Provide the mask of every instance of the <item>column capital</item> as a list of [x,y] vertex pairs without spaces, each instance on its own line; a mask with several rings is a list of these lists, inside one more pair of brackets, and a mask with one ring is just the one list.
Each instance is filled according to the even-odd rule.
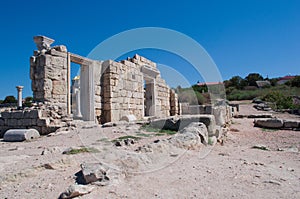
[[18,91],[23,91],[21,90],[25,87],[23,86],[16,86],[16,87]]

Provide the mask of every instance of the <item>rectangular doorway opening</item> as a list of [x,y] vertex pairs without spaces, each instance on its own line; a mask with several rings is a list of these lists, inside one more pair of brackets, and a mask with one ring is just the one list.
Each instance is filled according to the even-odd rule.
[[154,87],[155,89],[154,79],[144,77],[144,111],[146,117],[149,116],[155,116],[155,98]]

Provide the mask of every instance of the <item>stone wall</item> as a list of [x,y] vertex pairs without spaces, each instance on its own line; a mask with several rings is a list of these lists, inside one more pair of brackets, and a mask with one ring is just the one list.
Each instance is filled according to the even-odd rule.
[[[170,111],[171,107],[170,102],[170,89],[166,83],[164,79],[162,79],[159,71],[156,66],[156,63],[153,62],[149,60],[144,57],[137,55],[134,56],[134,57],[130,59],[130,58],[127,60],[138,65],[141,67],[146,66],[156,74],[152,76],[154,80],[155,84],[155,116],[160,117],[165,117],[170,116]],[[141,73],[144,73],[143,76],[147,75],[143,72]]]
[[143,80],[142,75],[139,69],[139,66],[131,62],[125,60],[119,63],[109,60],[103,63],[103,70],[104,70],[101,83],[103,92],[102,93],[102,108],[103,106],[102,122],[113,122],[118,121],[124,116],[132,114],[136,116],[137,119],[142,119],[144,111],[143,104],[144,97],[143,84]]
[[178,100],[178,96],[175,92],[174,90],[170,89],[170,114],[171,116],[178,115],[179,115],[179,107]]
[[[1,113],[0,122],[0,137],[2,137],[5,132],[9,129],[27,129],[32,128],[37,130],[41,133],[39,134],[45,135],[54,131],[61,127],[66,125],[66,123],[61,121],[59,123],[55,123],[53,117],[50,116],[48,111],[51,111],[44,108],[40,108],[38,109],[31,109],[19,110],[5,111]],[[55,110],[54,112],[52,113],[57,114]],[[57,112],[59,112],[58,109]]]
[[[166,117],[172,115],[177,115],[179,111],[177,94],[169,88],[165,81],[161,77],[160,73],[155,63],[141,56],[136,55],[132,58],[118,62],[109,60],[104,62],[93,60],[68,52],[66,47],[62,45],[51,47],[54,40],[44,36],[35,36],[34,39],[38,50],[34,51],[34,55],[30,57],[30,74],[31,84],[35,106],[30,109],[20,110],[5,111],[0,119],[0,133],[8,128],[35,128],[42,134],[46,134],[58,128],[69,125],[67,123],[75,118],[87,121],[93,121],[97,119],[100,123],[120,121],[124,116],[133,115],[139,120],[144,119],[145,116],[156,117]],[[70,93],[70,62],[76,63],[80,65],[80,75],[77,84],[76,93],[74,87]],[[75,115],[70,114],[72,110]],[[72,100],[73,104],[69,104]]]
[[40,53],[36,50],[34,54],[30,59],[30,77],[32,81],[32,85],[33,97],[35,101],[40,102],[49,102],[49,104],[54,104],[58,106],[62,109],[62,116],[67,116],[67,91],[68,93],[67,84],[67,53],[58,51],[54,49],[50,49],[44,53]]

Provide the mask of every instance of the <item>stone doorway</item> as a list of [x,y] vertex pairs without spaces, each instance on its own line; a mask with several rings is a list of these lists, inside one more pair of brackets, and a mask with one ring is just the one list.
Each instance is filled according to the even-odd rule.
[[155,116],[155,80],[151,78],[145,77],[144,78],[144,92],[145,90],[144,97],[144,112],[146,117],[149,116]]
[[[95,119],[94,96],[95,91],[94,90],[94,76],[93,72],[94,67],[94,63],[93,61],[75,54],[68,53],[68,71],[70,71],[71,63],[74,64],[78,64],[80,67],[80,81],[79,79],[80,84],[79,88],[75,89],[76,93],[75,94],[75,99],[76,107],[73,109],[76,110],[74,117],[75,118],[81,119],[85,121],[94,121]],[[70,108],[69,111],[71,114],[71,91],[69,90],[68,94],[70,97],[68,97],[68,104]],[[68,78],[69,78],[68,82],[69,88],[71,88],[70,83],[70,74],[68,74]]]

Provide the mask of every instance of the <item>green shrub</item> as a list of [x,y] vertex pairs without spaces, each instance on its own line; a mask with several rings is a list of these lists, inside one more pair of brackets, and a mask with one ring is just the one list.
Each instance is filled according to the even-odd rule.
[[293,108],[293,100],[291,96],[286,96],[280,92],[276,91],[272,91],[263,96],[262,100],[266,101],[267,102],[271,102],[273,107],[271,108],[276,109],[288,109]]

